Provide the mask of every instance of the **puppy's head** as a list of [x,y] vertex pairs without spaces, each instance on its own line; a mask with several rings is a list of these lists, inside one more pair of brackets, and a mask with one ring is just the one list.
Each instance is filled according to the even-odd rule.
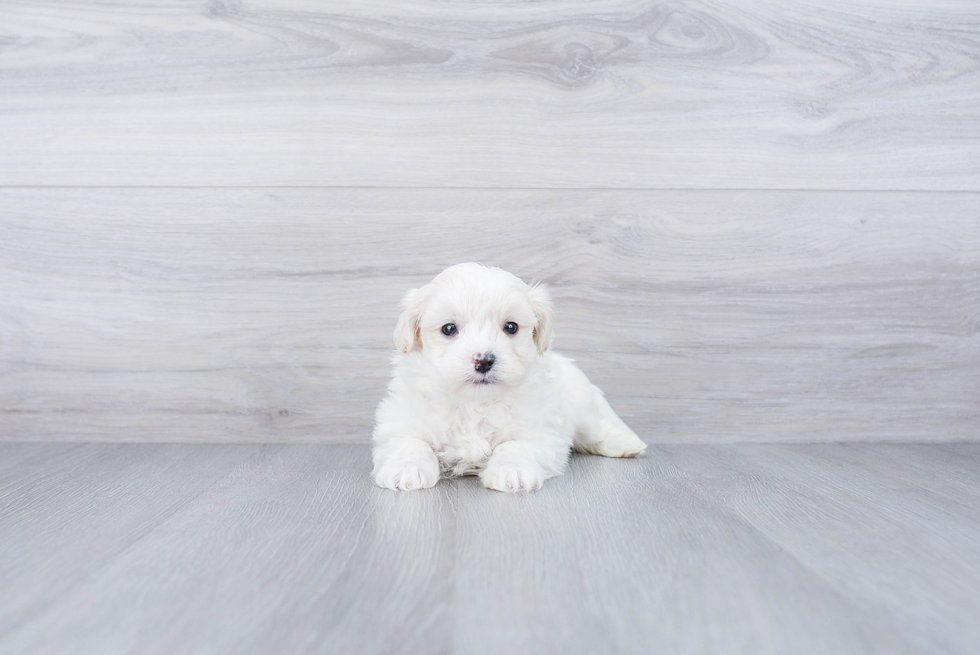
[[442,381],[464,395],[485,395],[518,384],[523,378],[529,365],[550,347],[552,337],[550,297],[542,286],[531,286],[501,269],[467,262],[448,268],[423,287],[408,291],[402,302],[402,311],[394,335],[395,345],[403,353],[418,351]]

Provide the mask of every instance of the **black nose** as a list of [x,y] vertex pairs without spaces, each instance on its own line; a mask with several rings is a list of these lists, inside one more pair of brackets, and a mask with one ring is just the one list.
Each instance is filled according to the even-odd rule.
[[496,357],[491,353],[487,353],[487,354],[474,361],[474,367],[477,372],[481,373],[487,373],[492,367]]

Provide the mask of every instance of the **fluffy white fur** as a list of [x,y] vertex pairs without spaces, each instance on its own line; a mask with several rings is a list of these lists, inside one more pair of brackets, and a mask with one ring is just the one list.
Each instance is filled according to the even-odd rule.
[[[394,374],[386,397],[377,408],[373,456],[375,481],[379,486],[395,490],[415,490],[434,486],[442,474],[452,476],[477,474],[487,488],[508,492],[539,489],[546,479],[563,473],[571,450],[610,457],[633,457],[647,447],[612,410],[601,393],[570,360],[549,350],[552,338],[551,301],[543,286],[530,286],[504,270],[468,262],[448,268],[427,285],[406,293],[393,339],[399,351],[394,357]],[[490,352],[496,358],[488,371],[481,372],[478,365]],[[456,333],[448,336],[442,332],[445,325],[455,325]]]

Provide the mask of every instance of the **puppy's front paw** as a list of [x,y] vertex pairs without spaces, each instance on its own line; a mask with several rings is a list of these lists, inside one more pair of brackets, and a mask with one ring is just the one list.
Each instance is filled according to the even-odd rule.
[[481,474],[480,478],[486,488],[509,493],[524,491],[533,491],[541,488],[545,479],[544,472],[539,468],[529,465],[522,465],[507,463],[496,463],[492,461]]
[[392,460],[382,465],[375,473],[375,481],[378,486],[392,490],[407,491],[433,487],[438,482],[439,476],[438,464],[430,461],[412,461]]

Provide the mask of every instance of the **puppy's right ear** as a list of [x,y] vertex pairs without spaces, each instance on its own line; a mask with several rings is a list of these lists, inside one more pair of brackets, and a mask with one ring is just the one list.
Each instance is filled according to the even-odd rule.
[[411,289],[404,296],[400,305],[402,312],[398,320],[394,333],[394,342],[397,349],[403,353],[408,353],[416,349],[421,350],[422,346],[420,335],[420,323],[429,294],[424,287],[417,289]]

